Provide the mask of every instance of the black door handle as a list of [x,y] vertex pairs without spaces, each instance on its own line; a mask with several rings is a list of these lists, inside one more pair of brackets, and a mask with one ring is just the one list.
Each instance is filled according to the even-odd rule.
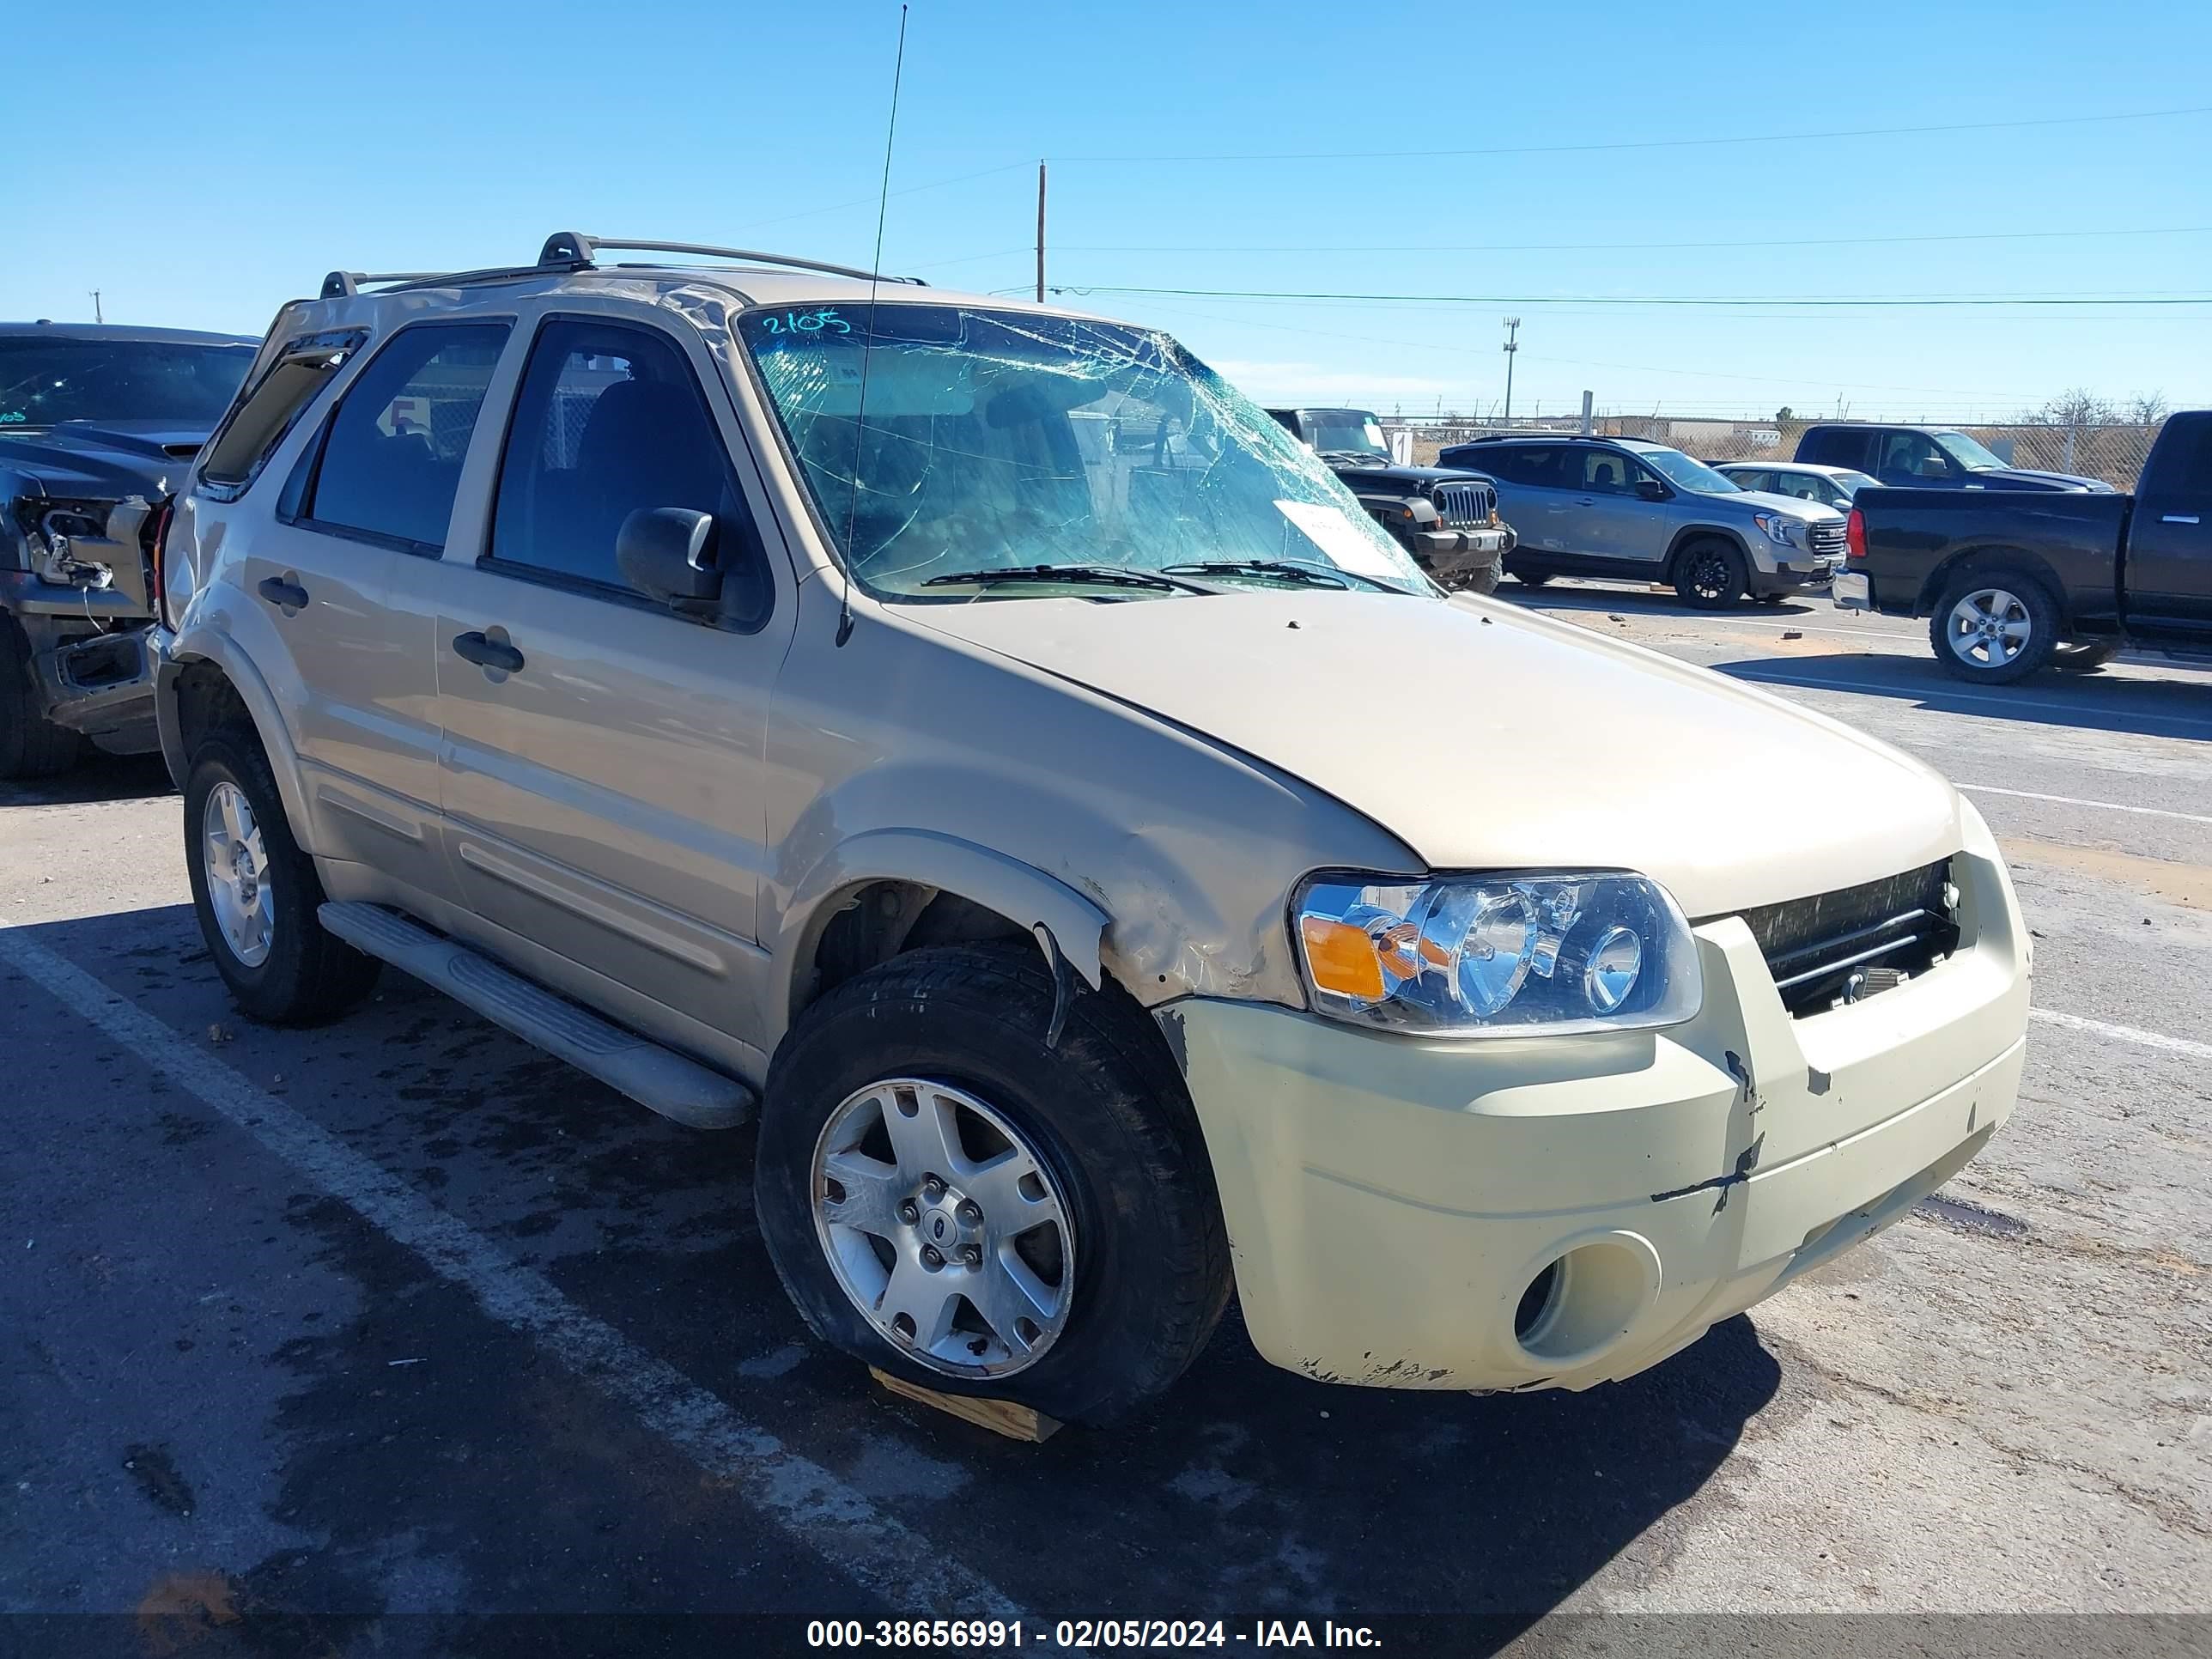
[[471,631],[454,636],[451,647],[463,658],[483,667],[510,673],[520,671],[526,664],[523,653],[509,644],[491,641],[482,632]]
[[302,610],[307,605],[309,597],[306,590],[297,584],[281,578],[270,577],[258,582],[258,592],[268,602],[289,610]]

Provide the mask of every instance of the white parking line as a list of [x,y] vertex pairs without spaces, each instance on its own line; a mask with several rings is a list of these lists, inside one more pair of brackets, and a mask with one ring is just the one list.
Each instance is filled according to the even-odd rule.
[[866,1496],[733,1411],[726,1402],[569,1301],[540,1273],[514,1262],[483,1237],[308,1119],[270,1097],[85,972],[14,929],[0,929],[0,957],[163,1077],[191,1094],[424,1261],[434,1273],[469,1291],[492,1317],[527,1336],[562,1364],[682,1450],[705,1473],[730,1481],[746,1504],[896,1608],[958,1611],[963,1616],[1015,1620],[1022,1612],[999,1588],[946,1557],[940,1540],[925,1538],[877,1509]]
[[2144,1030],[2039,1008],[2030,1009],[2031,1018],[2071,1030],[2078,1030],[2156,1049],[2184,1054],[2201,1060],[2212,1060],[2212,1043],[2201,1042]]
[[1967,783],[1959,783],[1954,786],[1963,791],[2114,811],[2172,818],[2191,823],[2212,825],[2212,817],[2171,810],[2088,799]]
[[[2077,716],[2094,712],[2080,705],[1952,690],[1938,686],[1918,687],[1821,678],[1817,680],[1773,673],[1746,672],[1735,665],[1718,665],[1716,670],[1752,684],[1797,690],[1872,695],[1894,702],[1917,702],[1929,704],[1932,712],[1945,712],[1943,703],[1970,703],[2004,709],[2018,718],[2031,719],[2037,711]],[[2188,735],[2212,738],[2212,722],[2124,709],[2117,717],[2130,722],[2173,727]],[[2065,724],[2063,720],[2044,723]]]

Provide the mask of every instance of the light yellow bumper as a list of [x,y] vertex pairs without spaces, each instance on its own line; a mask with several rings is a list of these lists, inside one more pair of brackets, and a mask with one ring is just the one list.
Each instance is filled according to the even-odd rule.
[[[1665,1032],[1447,1042],[1363,1030],[1275,1006],[1189,999],[1159,1011],[1183,1060],[1224,1207],[1243,1312],[1254,1342],[1271,1362],[1326,1380],[1383,1386],[1449,1389],[1582,1388],[1640,1371],[1899,1215],[1966,1164],[2013,1109],[2021,1073],[2029,991],[2027,935],[1995,844],[1970,814],[1968,846],[1956,861],[1962,939],[1955,956],[1917,979],[1850,1007],[1796,1020],[1784,1009],[1749,928],[1734,917],[1698,927],[1706,994],[1698,1018]],[[1522,1298],[1553,1262],[1548,1295]]]

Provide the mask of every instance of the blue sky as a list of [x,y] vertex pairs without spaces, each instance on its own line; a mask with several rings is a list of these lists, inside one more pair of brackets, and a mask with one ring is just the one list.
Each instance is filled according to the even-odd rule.
[[[1497,297],[1472,304],[1342,303],[1094,293],[1070,302],[1167,327],[1257,396],[1422,410],[1490,408],[1503,392],[1502,314],[1522,316],[1515,410],[1564,411],[1591,387],[1601,408],[1734,414],[1792,408],[1944,419],[2014,413],[2071,387],[2212,404],[2212,306],[1850,309],[1806,305],[1813,296],[2212,295],[2212,114],[1794,141],[1773,135],[2052,120],[2212,105],[2197,67],[2212,60],[2212,8],[1953,0],[1696,14],[1678,7],[1214,5],[1126,0],[1110,8],[920,0],[912,11],[884,260],[940,285],[991,290],[1031,280],[1036,160],[1052,163],[1048,280],[1069,285]],[[896,4],[441,3],[379,8],[112,3],[15,9],[8,26],[13,62],[77,64],[73,91],[32,99],[0,164],[0,203],[17,235],[0,275],[0,317],[89,318],[95,286],[111,319],[252,332],[331,268],[451,269],[527,260],[552,228],[744,244],[864,263],[871,252]],[[1720,309],[1596,304],[1595,300],[1776,297],[1796,305]]]

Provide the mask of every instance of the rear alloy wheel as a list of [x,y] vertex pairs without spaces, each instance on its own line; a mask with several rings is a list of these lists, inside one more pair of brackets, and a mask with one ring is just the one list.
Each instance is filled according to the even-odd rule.
[[322,929],[317,914],[325,896],[312,859],[295,841],[267,759],[251,733],[225,729],[199,740],[184,787],[187,871],[200,929],[215,965],[243,1012],[271,1024],[308,1024],[332,1018],[366,995],[382,965]]
[[1703,610],[1720,610],[1734,605],[1745,592],[1748,579],[1744,556],[1732,544],[1718,539],[1705,539],[1692,544],[1679,556],[1674,584],[1683,602]]
[[2057,644],[2058,619],[2055,605],[2039,581],[2014,572],[1996,570],[1955,579],[1938,601],[1930,617],[1930,646],[1944,668],[1961,678],[2001,684],[2019,680],[2049,664]]

